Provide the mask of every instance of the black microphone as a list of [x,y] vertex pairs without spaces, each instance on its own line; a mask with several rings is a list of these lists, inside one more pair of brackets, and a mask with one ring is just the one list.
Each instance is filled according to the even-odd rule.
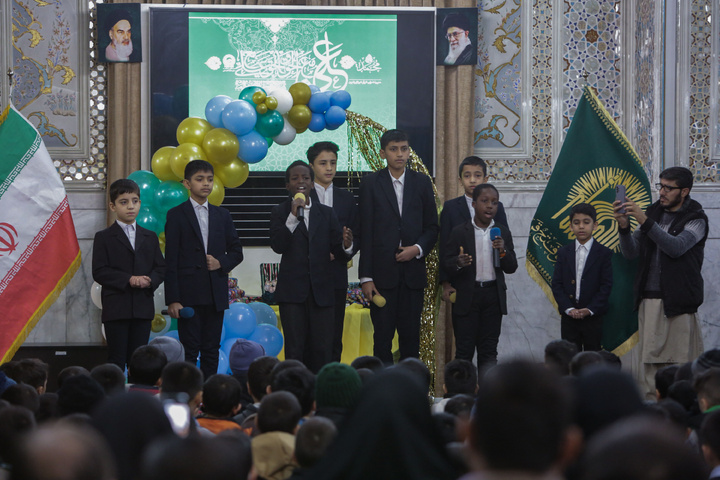
[[[500,254],[499,249],[493,248],[493,264],[494,268],[500,268]],[[490,235],[491,241],[501,236],[501,230],[497,227],[493,227],[490,231]]]
[[[195,312],[193,308],[191,307],[185,307],[181,309],[180,308],[179,315],[181,318],[189,318],[194,316]],[[161,311],[162,316],[163,315],[167,315],[169,314],[167,309],[165,309]]]
[[[299,220],[303,220],[304,218],[304,207],[300,206],[297,209],[297,219]],[[294,199],[303,198],[301,199],[306,200],[306,196],[303,193],[299,192],[295,194]]]

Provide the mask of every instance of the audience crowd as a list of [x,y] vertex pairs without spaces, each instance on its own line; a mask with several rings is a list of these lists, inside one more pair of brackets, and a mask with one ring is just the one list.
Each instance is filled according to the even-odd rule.
[[127,377],[116,364],[103,364],[89,371],[79,366],[65,368],[56,376],[57,391],[47,390],[49,366],[38,359],[20,359],[0,365],[0,479],[39,480],[334,479],[587,480],[695,480],[720,479],[720,349],[709,350],[685,365],[663,367],[655,375],[656,401],[645,401],[633,379],[623,369],[619,358],[608,352],[578,352],[574,344],[560,339],[546,345],[544,365],[516,358],[479,372],[471,361],[456,359],[445,365],[442,398],[431,396],[432,375],[420,360],[408,359],[388,368],[377,357],[358,357],[352,364],[328,363],[316,375],[298,360],[278,361],[247,340],[238,340],[229,354],[232,375],[215,374],[206,379],[195,365],[183,362],[180,343],[169,339],[138,348],[128,363]]

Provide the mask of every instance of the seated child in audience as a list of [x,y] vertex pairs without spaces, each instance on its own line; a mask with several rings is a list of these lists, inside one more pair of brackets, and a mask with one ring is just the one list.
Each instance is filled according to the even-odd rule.
[[316,379],[314,374],[307,368],[303,366],[285,369],[276,374],[272,381],[271,388],[272,392],[286,391],[292,393],[297,399],[300,404],[302,417],[308,417],[314,411],[315,405],[315,393]]
[[709,476],[710,480],[715,480],[720,479],[720,412],[715,411],[708,414],[704,419],[701,425],[699,438],[703,456],[708,466],[712,470]]
[[253,403],[247,405],[232,419],[237,423],[242,426],[247,419],[257,413],[262,399],[266,394],[269,383],[270,374],[274,366],[278,364],[279,360],[276,357],[264,356],[256,359],[250,364],[247,373],[247,386],[248,392],[253,399]]
[[242,389],[241,394],[241,403],[244,408],[253,401],[247,389],[248,375],[248,370],[250,365],[255,359],[265,355],[265,350],[263,346],[258,343],[244,339],[238,339],[232,346],[228,357],[229,365],[232,375],[240,384]]
[[114,363],[106,363],[95,367],[90,371],[90,376],[98,382],[103,388],[107,396],[124,392],[125,388],[126,380],[124,372]]
[[669,387],[674,383],[676,371],[679,369],[679,365],[668,365],[657,370],[655,377],[656,395],[658,402],[666,398]]
[[349,365],[336,362],[332,362],[322,367],[316,377],[315,400],[316,407],[315,412],[316,417],[323,417],[329,419],[339,428],[344,420],[356,403],[362,387],[362,382],[357,371]]
[[575,377],[580,376],[584,371],[593,366],[597,366],[603,364],[603,358],[597,351],[582,351],[574,356],[570,363],[570,374]]
[[184,361],[170,363],[163,369],[161,377],[160,394],[161,399],[171,399],[183,403],[187,403],[193,418],[197,415],[203,396],[203,375],[200,369],[193,365]]
[[337,431],[335,424],[327,418],[321,417],[313,417],[306,420],[298,430],[296,438],[294,457],[299,466],[295,470],[289,480],[301,480],[306,477],[307,470],[313,467],[325,454],[329,446],[335,438]]
[[444,381],[443,388],[444,394],[443,399],[436,403],[432,407],[432,413],[437,413],[444,412],[446,404],[450,399],[459,394],[464,394],[475,395],[478,387],[477,373],[477,369],[470,361],[462,359],[454,359],[446,364],[444,368]]
[[216,434],[224,430],[241,428],[236,422],[232,421],[232,417],[241,409],[240,399],[241,393],[241,387],[239,382],[234,378],[228,375],[221,374],[212,375],[204,384],[203,389],[202,415],[197,418],[199,425]]
[[296,397],[289,392],[279,391],[267,395],[262,401],[256,419],[257,428],[260,433],[252,439],[251,445],[253,457],[253,461],[259,477],[269,480],[284,480],[289,478],[297,465],[294,460],[295,434],[301,415],[300,405]]
[[128,376],[130,385],[128,391],[140,391],[155,395],[159,394],[159,388],[160,380],[163,370],[167,364],[167,356],[158,348],[147,344],[136,349],[133,353],[128,364]]
[[46,392],[49,368],[48,364],[36,358],[26,358],[15,361],[8,362],[0,367],[8,376],[18,383],[23,383],[32,387],[37,390],[38,396]]
[[63,384],[67,379],[77,375],[83,375],[90,376],[90,372],[84,367],[74,365],[76,366],[69,366],[62,369],[58,374],[56,381],[58,390],[62,388]]
[[545,350],[544,363],[547,368],[561,376],[568,376],[570,373],[570,364],[573,358],[578,352],[577,346],[574,343],[567,340],[554,340],[546,345]]

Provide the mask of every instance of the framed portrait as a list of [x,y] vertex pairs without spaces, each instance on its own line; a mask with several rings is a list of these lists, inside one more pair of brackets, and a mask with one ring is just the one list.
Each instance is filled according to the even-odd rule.
[[459,65],[477,65],[478,17],[478,8],[448,8],[437,10],[437,52],[436,65],[454,66]]
[[98,52],[98,58],[99,62],[118,63],[133,63],[142,61],[142,42],[140,18],[140,3],[124,3],[122,4],[97,4]]

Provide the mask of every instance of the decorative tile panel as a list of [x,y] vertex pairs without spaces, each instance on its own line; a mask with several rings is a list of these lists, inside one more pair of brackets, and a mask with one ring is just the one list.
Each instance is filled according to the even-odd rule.
[[712,72],[711,67],[711,39],[712,27],[711,22],[712,2],[708,0],[692,0],[690,7],[690,33],[689,106],[689,140],[688,166],[695,173],[695,182],[718,182],[718,172],[715,163],[710,160],[710,141],[711,97],[710,93]]
[[651,179],[652,164],[660,159],[658,150],[659,140],[659,127],[656,123],[656,115],[660,106],[656,105],[656,73],[659,69],[655,62],[657,53],[656,40],[657,28],[662,29],[661,25],[657,25],[656,19],[662,18],[656,12],[657,5],[655,0],[638,0],[635,9],[635,45],[633,81],[634,91],[633,120],[633,145],[640,158],[644,163],[646,172]]

